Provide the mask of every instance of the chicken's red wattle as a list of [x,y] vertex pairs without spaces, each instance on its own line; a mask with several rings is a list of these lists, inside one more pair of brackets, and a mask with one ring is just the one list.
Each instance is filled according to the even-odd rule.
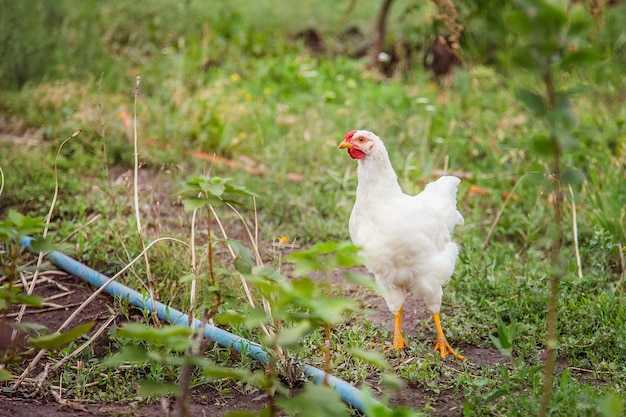
[[348,151],[349,156],[353,159],[360,159],[364,157],[365,155],[365,153],[359,149],[355,148],[348,149]]

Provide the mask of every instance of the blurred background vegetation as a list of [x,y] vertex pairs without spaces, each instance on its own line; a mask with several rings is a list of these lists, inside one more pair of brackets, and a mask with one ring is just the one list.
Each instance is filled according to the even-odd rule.
[[[291,4],[276,0],[223,2],[158,0],[143,3],[108,0],[12,0],[0,2],[0,162],[5,178],[0,200],[0,217],[10,207],[32,215],[46,215],[54,188],[54,160],[60,143],[80,128],[82,133],[62,148],[59,160],[60,196],[52,218],[58,241],[70,236],[72,254],[104,274],[114,273],[140,250],[133,227],[128,175],[133,159],[133,104],[136,74],[142,74],[137,113],[141,163],[145,174],[141,208],[152,238],[168,233],[186,236],[190,222],[176,197],[185,176],[203,171],[230,177],[258,194],[258,215],[265,256],[272,258],[276,236],[285,235],[303,245],[318,241],[348,239],[347,224],[356,182],[353,162],[335,148],[345,133],[358,127],[375,131],[385,140],[404,190],[417,193],[429,179],[443,172],[455,172],[463,178],[458,201],[467,223],[457,237],[463,247],[457,273],[444,292],[452,339],[471,346],[493,346],[490,337],[510,323],[519,324],[512,365],[478,367],[461,374],[438,366],[427,376],[416,366],[403,368],[401,375],[434,394],[440,372],[451,388],[463,392],[466,415],[502,414],[501,409],[522,415],[533,412],[540,387],[537,369],[545,336],[546,272],[551,269],[546,233],[552,221],[550,191],[536,174],[545,172],[547,158],[538,147],[546,130],[541,118],[534,117],[519,100],[519,88],[542,92],[536,75],[521,65],[515,49],[526,39],[510,27],[512,11],[531,10],[536,1],[524,0],[457,1],[455,20],[464,27],[457,44],[460,64],[439,78],[424,59],[441,36],[449,35],[445,14],[436,7],[445,1],[394,0],[390,6],[382,50],[372,58],[371,48],[382,2],[306,0]],[[562,284],[562,353],[570,367],[555,395],[565,415],[595,415],[607,394],[625,391],[624,233],[626,197],[626,77],[626,8],[623,1],[544,2],[584,11],[588,28],[566,53],[583,44],[597,52],[596,59],[555,74],[557,91],[579,93],[568,102],[574,115],[563,156],[563,168],[579,178],[567,192],[567,217],[576,202],[578,229],[567,231],[562,256],[574,260],[573,241],[579,239],[583,276],[579,276],[572,261]],[[160,300],[182,300],[181,268],[172,261],[186,258],[186,251],[159,247],[151,254]],[[238,309],[235,297],[225,302],[225,308]],[[133,288],[140,285],[132,275],[125,278]],[[427,348],[422,329],[416,338]]]

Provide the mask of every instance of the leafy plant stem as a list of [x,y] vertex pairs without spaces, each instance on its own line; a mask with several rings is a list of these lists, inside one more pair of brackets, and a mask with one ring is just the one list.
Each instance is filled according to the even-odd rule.
[[213,308],[209,315],[210,320],[218,311],[219,307],[221,303],[221,292],[218,284],[216,281],[215,275],[213,267],[213,253],[211,233],[211,208],[207,206],[207,225],[208,247],[208,258],[209,280],[211,287],[211,291],[214,293],[215,297],[214,307]]
[[[552,392],[553,373],[557,349],[557,342],[556,330],[558,311],[558,297],[561,272],[559,257],[562,245],[562,235],[561,230],[563,198],[561,179],[561,144],[552,127],[550,137],[553,151],[551,179],[554,183],[554,225],[557,234],[550,246],[550,257],[553,268],[550,277],[550,295],[548,307],[546,344],[546,355],[544,363],[544,383],[540,405],[539,416],[543,417],[547,415]],[[546,91],[548,110],[553,111],[555,107],[555,92],[551,73],[548,68],[544,76],[544,82]]]
[[[190,393],[190,386],[193,373],[196,368],[194,364],[189,361],[181,366],[179,384],[180,392],[177,398],[175,410],[175,415],[182,417],[192,416],[187,405],[187,399]],[[207,342],[204,338],[206,324],[210,316],[209,312],[205,309],[202,314],[201,319],[201,324],[191,336],[194,340],[194,344],[190,347],[186,353],[187,356],[192,357],[201,357],[205,349]]]

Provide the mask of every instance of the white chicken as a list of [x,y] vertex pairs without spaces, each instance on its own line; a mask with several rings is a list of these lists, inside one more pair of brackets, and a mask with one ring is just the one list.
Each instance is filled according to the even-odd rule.
[[456,225],[463,223],[463,218],[456,206],[457,189],[460,179],[453,176],[444,176],[428,184],[424,191],[415,196],[407,195],[402,191],[382,140],[370,131],[355,130],[347,133],[338,148],[345,149],[352,158],[358,160],[356,200],[349,221],[349,231],[353,244],[360,247],[368,269],[373,275],[395,320],[393,348],[401,349],[407,345],[402,333],[402,317],[404,301],[409,293],[421,298],[432,315],[436,329],[435,349],[444,359],[449,353],[461,360],[465,359],[451,347],[446,339],[441,326],[439,315],[443,293],[442,287],[450,278],[454,270],[458,254],[458,245],[452,241],[452,232]]

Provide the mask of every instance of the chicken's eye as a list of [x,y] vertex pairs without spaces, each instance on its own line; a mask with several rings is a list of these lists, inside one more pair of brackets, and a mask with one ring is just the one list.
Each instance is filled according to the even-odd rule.
[[356,140],[359,140],[357,141],[361,143],[365,140],[364,139],[363,137],[360,137]]

